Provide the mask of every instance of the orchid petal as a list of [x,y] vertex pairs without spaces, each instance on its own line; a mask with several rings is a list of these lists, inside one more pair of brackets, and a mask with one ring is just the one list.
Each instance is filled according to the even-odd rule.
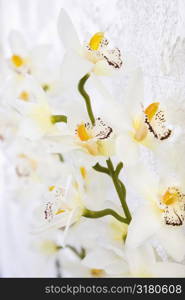
[[132,220],[128,229],[128,233],[126,241],[127,246],[133,248],[135,248],[139,246],[145,241],[151,237],[158,231],[161,226],[161,221],[159,217],[153,211],[151,205],[145,205],[140,207],[139,207],[133,215]]
[[178,262],[182,261],[184,259],[185,255],[185,246],[184,248],[185,242],[185,235],[182,229],[183,228],[168,226],[170,225],[165,225],[167,226],[163,226],[159,232],[157,234],[159,241],[168,254],[175,260]]
[[68,50],[70,49],[77,50],[80,48],[80,42],[77,34],[73,24],[70,18],[64,9],[61,9],[58,20],[58,29],[59,35],[63,43],[64,47]]

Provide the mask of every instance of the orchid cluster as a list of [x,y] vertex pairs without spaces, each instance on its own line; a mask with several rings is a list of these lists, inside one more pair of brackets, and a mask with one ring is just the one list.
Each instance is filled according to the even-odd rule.
[[[71,19],[63,8],[58,19],[58,31],[64,51],[60,58],[51,45],[39,45],[29,48],[21,33],[12,30],[9,37],[10,55],[1,54],[0,61],[1,66],[0,77],[0,139],[1,151],[11,166],[5,185],[9,185],[8,193],[14,206],[19,208],[28,225],[26,229],[31,241],[30,248],[56,264],[59,277],[184,277],[185,237],[184,229],[185,209],[185,170],[183,165],[185,145],[184,115],[185,109],[178,99],[146,99],[143,71],[136,59],[126,55],[109,40],[104,32],[93,33],[86,42],[81,43]],[[117,101],[107,82],[115,82],[119,77],[124,77],[127,83],[122,88],[122,101]],[[43,270],[37,272],[35,276],[47,276]]]

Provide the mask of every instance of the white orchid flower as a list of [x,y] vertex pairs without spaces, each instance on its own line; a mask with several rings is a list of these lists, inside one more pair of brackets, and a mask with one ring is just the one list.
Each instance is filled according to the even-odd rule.
[[[25,75],[24,77],[18,75],[15,81],[15,78],[10,78],[6,83],[2,91],[3,105],[6,110],[13,112],[19,117],[19,135],[30,139],[35,140],[39,139],[46,135],[57,135],[60,131],[58,130],[58,126],[61,127],[61,123],[59,126],[55,123],[62,122],[67,123],[67,117],[58,113],[58,110],[49,104],[49,98],[33,77],[29,75]],[[57,114],[52,113],[57,110]]]
[[38,206],[33,213],[33,216],[35,216],[35,226],[34,232],[42,232],[46,230],[61,228],[65,228],[63,240],[63,244],[64,242],[65,236],[70,226],[75,223],[79,220],[83,212],[84,208],[81,191],[80,185],[74,180],[69,175],[66,182],[64,186],[60,184],[48,186],[44,193],[44,199],[43,203]]
[[[18,109],[23,117],[21,122],[20,123],[20,127],[19,132],[20,136],[23,136],[32,140],[37,140],[43,137],[44,136],[58,135],[60,131],[57,126],[56,123],[61,122],[67,123],[67,117],[63,115],[55,114],[54,115],[52,107],[48,104],[46,97],[38,96],[37,99],[37,103],[35,103],[23,102],[18,104]],[[59,127],[62,126],[60,123]]]
[[167,108],[163,102],[157,102],[148,101],[144,100],[144,92],[143,75],[140,69],[137,69],[132,76],[128,85],[128,90],[125,97],[125,101],[122,108],[117,109],[117,112],[114,112],[114,122],[120,128],[120,132],[119,136],[117,140],[117,152],[119,157],[127,164],[131,164],[139,159],[139,152],[142,146],[146,147],[154,151],[157,146],[163,143],[170,138],[173,134],[172,126],[167,124]]
[[85,161],[87,161],[87,164],[92,166],[92,163],[96,163],[98,158],[99,159],[110,156],[115,154],[115,147],[116,133],[109,122],[109,120],[105,120],[101,113],[95,120],[95,124],[91,125],[84,110],[83,103],[74,103],[68,102],[67,106],[63,106],[62,111],[64,111],[67,116],[67,125],[61,132],[60,136],[52,137],[46,140],[51,152],[61,152],[66,153],[70,151],[75,151],[80,154],[78,156],[80,160],[83,155]]
[[[49,184],[53,180],[55,180],[60,177],[62,173],[66,171],[68,167],[67,167],[65,163],[61,164],[60,158],[59,154],[55,153],[49,153],[46,151],[44,151],[44,144],[40,141],[37,143],[24,138],[17,137],[14,141],[9,149],[6,149],[6,156],[8,160],[15,172],[13,175],[15,181],[16,177],[18,181],[22,181],[23,186],[24,185],[29,182],[33,184],[42,183]],[[48,173],[45,172],[46,168],[48,171]],[[15,183],[18,184],[18,182]]]
[[27,42],[19,31],[14,30],[10,32],[9,39],[11,51],[12,52],[10,58],[8,58],[8,63],[10,68],[10,72],[15,75],[20,76],[25,76],[26,74],[30,74],[36,79],[39,84],[43,89],[43,90],[51,95],[57,93],[60,83],[60,62],[55,60],[56,55],[54,55],[54,51],[51,45],[39,45],[32,48],[27,45]]
[[51,109],[47,103],[48,102],[42,102],[44,103],[34,104],[27,104],[25,108],[26,108],[26,111],[25,116],[20,124],[20,135],[31,139],[39,139],[43,136],[48,134],[50,135],[55,134],[57,133],[57,129],[55,125],[53,124],[51,119],[52,113]]
[[137,208],[133,214],[131,223],[128,230],[127,244],[132,247],[136,247],[142,244],[146,240],[156,235],[159,238],[160,242],[168,254],[173,257],[177,261],[182,261],[185,255],[184,244],[185,240],[185,236],[183,231],[185,215],[185,187],[183,182],[183,178],[179,179],[165,175],[167,177],[161,177],[153,174],[140,166],[140,177],[135,178],[133,171],[131,179],[132,184],[143,198],[144,202],[141,206]]
[[90,39],[88,43],[81,45],[77,34],[72,22],[70,18],[67,14],[64,9],[62,9],[59,16],[58,23],[58,28],[61,39],[66,50],[71,50],[75,51],[79,55],[80,55],[91,63],[92,69],[95,73],[99,75],[103,75],[110,74],[111,70],[117,69],[121,68],[122,64],[121,54],[119,48],[114,48],[112,49],[108,47],[109,43],[105,36],[103,32],[98,32],[93,35]]
[[114,150],[114,136],[112,128],[105,123],[104,123],[100,117],[98,117],[95,122],[95,125],[93,126],[88,122],[82,122],[78,124],[77,123],[76,132],[76,144],[86,151],[91,155],[96,156],[108,156],[112,154]]
[[[47,188],[57,183],[59,178],[60,178],[62,182],[66,183],[66,178],[71,172],[69,172],[69,165],[61,161],[60,155],[56,153],[51,154],[44,151],[44,144],[43,146],[40,140],[38,144],[29,140],[21,139],[20,138],[15,140],[11,147],[6,152],[7,161],[6,166],[6,179],[9,183],[6,188],[8,194],[11,202],[16,203],[17,206],[26,210],[32,211],[34,206],[38,205],[38,201],[42,201],[43,197],[46,193]],[[30,214],[29,219],[33,219],[34,214]],[[50,197],[52,195],[49,193]]]
[[19,108],[18,104],[22,102],[25,103],[33,103],[38,102],[37,98],[44,98],[44,92],[40,87],[38,81],[31,75],[23,75],[25,76],[15,74],[7,79],[4,84],[3,88],[1,92],[2,103],[4,107],[8,109],[13,108]]
[[93,35],[87,43],[81,44],[75,29],[71,20],[67,13],[62,9],[59,16],[58,21],[58,27],[59,35],[66,52],[64,56],[64,61],[62,67],[62,80],[67,86],[71,82],[77,81],[87,73],[89,72],[93,72],[97,75],[109,75],[122,67],[123,62],[121,56],[120,50],[117,48],[108,47],[109,43],[103,32],[98,32]]

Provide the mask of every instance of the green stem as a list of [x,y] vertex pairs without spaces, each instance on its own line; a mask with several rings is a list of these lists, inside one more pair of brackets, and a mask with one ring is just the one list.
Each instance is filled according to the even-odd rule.
[[67,116],[63,115],[52,115],[51,118],[51,122],[54,124],[58,122],[62,122],[67,123]]
[[91,105],[91,101],[89,96],[86,91],[85,92],[84,86],[86,82],[90,76],[90,73],[88,73],[83,77],[82,77],[78,84],[78,89],[80,93],[84,99],[86,104],[86,108],[90,119],[92,124],[93,127],[95,124],[95,120]]
[[132,220],[131,214],[128,207],[126,200],[126,190],[125,186],[120,179],[119,182],[121,187],[122,193],[124,196],[124,210],[125,214],[127,217],[129,221],[130,224],[131,218]]
[[126,190],[124,185],[119,179],[117,175],[118,172],[114,171],[114,168],[111,160],[110,157],[107,161],[106,159],[107,166],[114,185],[119,198],[123,209],[128,223],[126,224],[129,224],[131,220],[131,215],[129,211],[129,209],[126,202]]
[[102,217],[110,215],[117,219],[119,221],[123,223],[129,224],[127,219],[121,216],[116,212],[114,210],[107,208],[109,209],[106,209],[98,211],[93,211],[86,208],[85,209],[83,213],[83,216],[87,218],[102,218]]
[[99,163],[95,163],[97,164],[92,167],[92,168],[98,172],[104,173],[108,175],[110,175],[109,170],[105,167],[101,166]]
[[82,249],[79,251],[74,247],[70,245],[66,245],[65,248],[68,248],[72,251],[81,259],[83,259],[85,257],[86,253],[84,248],[80,248]]
[[115,171],[115,175],[118,177],[119,177],[119,174],[123,167],[123,163],[121,161],[117,166]]

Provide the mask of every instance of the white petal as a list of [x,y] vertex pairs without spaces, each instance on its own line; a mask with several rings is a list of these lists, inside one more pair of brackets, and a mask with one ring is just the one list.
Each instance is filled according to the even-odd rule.
[[112,263],[110,261],[110,265],[106,267],[105,266],[105,270],[108,274],[112,275],[116,275],[128,273],[128,266],[126,262],[122,259],[118,259],[116,262]]
[[98,62],[94,65],[94,66],[93,70],[96,75],[104,76],[108,76],[112,74],[114,71],[114,69],[110,67],[106,61],[102,60]]
[[60,259],[62,263],[63,270],[62,271],[64,277],[76,277],[74,278],[83,277],[90,277],[90,272],[88,268],[82,264],[80,260],[77,256],[73,257],[73,253],[70,253],[70,250],[66,248],[62,252],[61,250],[61,255]]
[[160,242],[168,254],[175,260],[179,262],[183,260],[185,256],[185,234],[182,229],[181,227],[174,227],[167,225],[168,226],[163,226],[159,232],[158,232],[157,236]]
[[154,213],[152,208],[151,205],[145,205],[143,206],[138,208],[136,212],[133,214],[131,223],[130,224],[128,229],[128,233],[126,241],[127,246],[133,248],[140,246],[146,240],[151,237],[158,231],[161,226],[161,221],[159,217]]
[[97,249],[90,252],[86,256],[83,260],[83,263],[84,265],[89,267],[90,268],[104,269],[104,267],[109,265],[111,263],[117,260],[117,256],[115,255],[113,251],[102,249]]
[[44,140],[45,148],[48,152],[55,153],[65,153],[75,149],[78,149],[77,145],[74,142],[74,137],[69,135],[65,135],[61,136],[46,137]]
[[30,56],[38,68],[38,66],[46,65],[46,61],[48,64],[48,60],[53,52],[53,47],[50,45],[39,45],[35,47],[30,51]]
[[[35,223],[30,230],[30,231],[32,234],[36,234],[51,230],[55,230],[59,228],[65,227],[69,219],[69,213],[67,212],[68,213],[63,213],[62,216],[59,215],[54,218],[51,222],[45,222],[41,220],[41,215],[40,217],[35,215],[35,217],[39,217],[38,222],[36,225],[36,220],[35,218]],[[37,213],[35,210],[35,214]],[[71,223],[73,221],[72,219]]]
[[131,123],[127,124],[129,122],[124,121],[123,123],[123,116],[125,119],[125,113],[120,108],[118,108],[116,104],[115,106],[116,100],[105,86],[101,79],[101,77],[96,76],[92,74],[91,77],[92,82],[101,97],[100,102],[101,100],[102,109],[104,114],[111,122],[114,128],[116,128],[120,129],[120,127],[123,129],[130,129],[130,124]]
[[73,209],[69,214],[66,224],[62,240],[62,245],[65,246],[65,242],[68,231],[70,226],[73,222],[76,217],[75,209]]
[[143,103],[144,95],[144,91],[143,74],[141,69],[139,67],[133,74],[129,80],[127,92],[124,98],[124,107],[126,107],[128,115],[131,116],[136,116],[139,114],[137,113],[141,111],[141,103]]
[[68,51],[64,56],[63,63],[61,67],[61,77],[62,87],[63,89],[70,88],[72,85],[76,90],[79,81],[85,74],[91,71],[92,67],[92,63],[86,60],[82,57],[74,52],[70,51]]
[[155,262],[155,257],[153,249],[150,245],[151,244],[145,244],[142,246],[134,249],[127,247],[126,248],[127,258],[129,265],[130,271],[134,276],[134,274],[138,274],[138,275],[146,272],[146,274],[151,272],[150,268],[152,267]]
[[[69,129],[72,134],[74,134],[77,127],[77,125],[81,124],[83,122],[85,123],[89,121],[89,118],[87,113],[85,109],[85,105],[84,100],[80,94],[78,95],[74,95],[74,97],[78,99],[75,102],[73,98],[72,101],[66,101],[66,103],[62,105],[63,110],[62,110],[68,117],[68,122],[67,122]],[[79,98],[79,99],[77,98],[78,96]]]
[[116,151],[118,158],[122,161],[123,161],[126,166],[130,166],[136,164],[139,158],[139,146],[137,142],[134,142],[127,132],[126,132],[123,134],[118,136],[118,137],[116,140]]
[[20,123],[19,134],[19,135],[29,139],[32,140],[39,140],[45,133],[42,129],[38,127],[36,123],[30,119],[26,118]]
[[13,54],[22,55],[24,56],[27,55],[27,50],[28,52],[25,41],[23,37],[20,32],[16,31],[17,30],[13,30],[10,32],[9,39],[10,44]]
[[58,31],[61,39],[65,48],[68,49],[78,50],[80,47],[80,42],[77,34],[73,24],[70,18],[64,9],[61,9],[58,20]]
[[[158,198],[159,188],[159,176],[158,176],[141,162],[142,161],[137,161],[134,166],[129,166],[129,168],[127,168],[126,173],[128,180],[132,185],[133,190],[135,190],[145,201],[153,203],[157,203],[156,202]],[[138,174],[137,170],[139,170],[140,177]]]

